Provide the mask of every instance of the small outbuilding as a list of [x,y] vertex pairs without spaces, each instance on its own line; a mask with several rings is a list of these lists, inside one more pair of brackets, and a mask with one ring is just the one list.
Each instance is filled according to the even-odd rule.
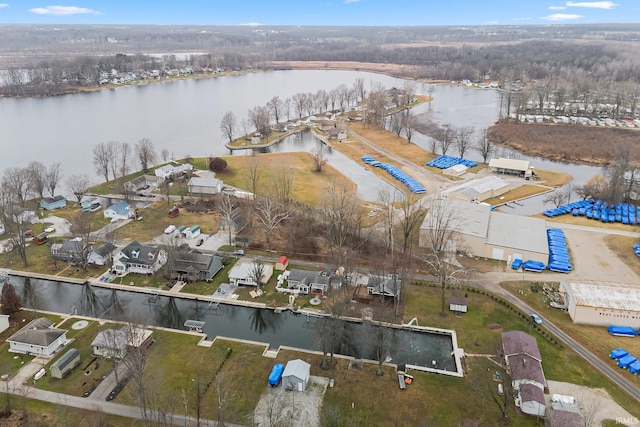
[[62,379],[68,374],[76,367],[80,364],[81,360],[79,350],[73,348],[68,351],[55,362],[52,365],[50,369],[51,375],[54,378]]
[[288,258],[284,255],[279,257],[275,265],[275,270],[284,271],[288,266]]
[[449,305],[450,311],[452,311],[456,313],[466,313],[468,309],[468,298],[464,297],[460,297],[452,296],[449,299]]
[[310,364],[298,359],[287,362],[282,377],[282,384],[285,389],[296,391],[305,391],[310,375]]
[[468,167],[462,164],[458,164],[445,169],[444,169],[442,173],[447,176],[450,176],[455,177],[463,175],[467,172],[468,168]]

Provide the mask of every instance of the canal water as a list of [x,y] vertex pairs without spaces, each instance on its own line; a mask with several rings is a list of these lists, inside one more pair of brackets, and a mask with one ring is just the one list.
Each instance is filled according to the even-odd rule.
[[[275,314],[274,310],[253,308],[228,304],[212,304],[202,301],[95,287],[88,284],[81,285],[64,282],[9,276],[11,282],[27,307],[39,310],[90,317],[107,320],[133,320],[140,323],[179,330],[188,330],[184,325],[186,320],[205,321],[203,331],[211,341],[215,337],[226,337],[264,343],[275,349],[284,346],[320,351],[318,326],[319,318],[287,311]],[[417,366],[455,372],[456,364],[453,355],[453,339],[450,334],[428,333],[407,329],[396,329],[386,328],[386,351],[392,363],[405,363]],[[376,360],[373,337],[378,327],[356,322],[343,321],[342,325],[344,333],[336,353],[365,359]]]

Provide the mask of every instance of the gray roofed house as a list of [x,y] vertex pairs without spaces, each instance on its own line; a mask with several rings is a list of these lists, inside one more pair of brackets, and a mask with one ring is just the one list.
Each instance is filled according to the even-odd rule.
[[298,269],[291,269],[287,281],[287,285],[289,289],[295,289],[299,290],[301,294],[317,293],[318,294],[325,294],[331,282],[331,278],[327,275],[317,271]]
[[523,413],[535,416],[544,416],[546,411],[546,404],[543,390],[532,384],[525,383],[520,386],[518,396],[520,400],[518,407],[519,406]]
[[392,275],[383,276],[377,275],[373,275],[369,277],[367,284],[367,291],[369,295],[375,295],[382,296],[386,298],[394,298],[400,294],[401,288],[401,280],[396,278]]
[[219,179],[210,177],[192,177],[189,181],[187,185],[190,194],[208,194],[212,195],[219,194],[222,190],[223,185],[223,181]]
[[222,259],[220,257],[193,252],[177,252],[174,256],[171,268],[171,276],[175,278],[186,281],[211,281],[213,278],[223,267]]
[[10,345],[10,351],[23,353],[49,356],[66,343],[66,330],[58,329],[54,327],[54,323],[46,318],[42,317],[33,320],[6,340]]
[[132,273],[147,274],[153,274],[165,264],[167,260],[167,254],[165,250],[154,246],[143,245],[136,241],[133,241],[114,256],[113,265],[112,269],[118,274]]
[[305,391],[310,375],[310,364],[299,359],[288,361],[282,375],[282,383],[284,388],[296,391]]
[[117,249],[117,247],[111,243],[108,242],[91,251],[88,258],[88,263],[98,265],[106,265],[112,260],[113,256]]
[[52,256],[56,259],[61,260],[67,262],[72,262],[79,263],[83,262],[84,258],[84,243],[79,239],[71,239],[61,244],[57,243],[51,245],[51,250]]
[[128,347],[143,347],[149,345],[151,342],[152,331],[138,328],[127,325],[119,329],[107,329],[98,333],[98,334],[91,344],[93,355],[109,358],[116,358],[120,359],[127,355]]

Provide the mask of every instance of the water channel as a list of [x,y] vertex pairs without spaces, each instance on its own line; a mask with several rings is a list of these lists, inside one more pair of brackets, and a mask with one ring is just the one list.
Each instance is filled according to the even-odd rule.
[[[239,121],[246,117],[249,109],[264,104],[276,95],[283,99],[302,92],[315,93],[318,89],[331,90],[342,84],[351,87],[356,78],[364,78],[366,89],[377,82],[386,87],[403,87],[404,80],[383,75],[357,71],[305,70],[288,70],[212,78],[174,81],[41,99],[0,99],[0,125],[3,132],[3,152],[0,158],[0,171],[10,166],[26,166],[31,160],[40,160],[46,163],[61,162],[66,177],[79,173],[85,173],[99,181],[92,164],[92,149],[97,143],[113,140],[134,143],[144,137],[151,139],[158,151],[165,148],[176,157],[190,156],[228,155],[219,127],[223,114],[232,110]],[[477,131],[490,126],[498,119],[500,104],[499,93],[493,90],[483,90],[451,85],[436,85],[433,102],[417,107],[415,113],[426,113],[435,121],[456,126],[471,126]],[[375,200],[378,192],[370,187],[385,186],[384,181],[365,171],[361,164],[332,153],[328,161],[355,181],[359,188],[359,196],[367,200]],[[575,177],[572,185],[581,185],[601,168],[555,162],[525,156],[502,148],[499,154],[507,157],[529,159],[536,168],[563,171]],[[310,139],[300,144],[293,138],[271,148],[275,151],[292,151],[309,150],[316,146]],[[541,203],[534,198],[524,206],[509,212],[528,214],[543,211]],[[417,135],[414,142],[427,148],[428,137]],[[430,85],[417,86],[417,93],[428,94]],[[470,152],[469,157],[478,161],[478,153]]]
[[[195,300],[96,287],[88,284],[81,285],[64,282],[9,276],[11,282],[27,307],[45,311],[85,316],[108,320],[129,320],[134,312],[138,323],[186,331],[185,320],[205,321],[203,331],[211,341],[215,337],[226,337],[264,343],[275,349],[286,346],[310,350],[320,350],[318,327],[320,321],[317,317],[290,312],[276,313],[272,310],[225,304],[218,304]],[[427,333],[409,329],[386,329],[388,353],[391,363],[405,363],[416,366],[454,372],[457,368],[453,357],[453,336],[446,333]],[[377,328],[362,323],[342,322],[344,337],[335,353],[366,359],[375,360],[373,332],[370,328]]]

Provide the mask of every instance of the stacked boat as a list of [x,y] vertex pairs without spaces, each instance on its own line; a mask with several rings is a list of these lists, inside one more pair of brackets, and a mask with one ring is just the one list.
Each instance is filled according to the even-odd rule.
[[639,244],[635,244],[633,247],[635,253],[639,258],[640,256],[640,242]]
[[636,357],[632,355],[622,348],[614,349],[610,354],[610,358],[616,360],[618,367],[624,369],[628,369],[630,373],[640,375],[640,362]]
[[441,169],[447,169],[456,165],[461,164],[469,168],[476,167],[477,163],[473,161],[464,159],[462,158],[445,155],[442,155],[426,163],[427,166],[434,167]]
[[570,213],[574,216],[581,216],[607,223],[613,223],[615,222],[632,225],[640,224],[640,206],[636,206],[632,204],[621,203],[613,204],[599,200],[583,200],[583,201],[568,203],[557,208],[545,210],[543,214],[548,217],[553,217]]
[[388,164],[377,161],[371,156],[366,155],[362,157],[362,161],[372,166],[381,168],[398,180],[407,186],[408,189],[413,193],[422,193],[426,192],[423,186],[414,179],[403,172],[397,167],[393,165]]
[[570,260],[564,232],[558,228],[549,228],[547,232],[549,252],[549,262],[546,268],[552,271],[564,273],[568,273],[572,270],[572,266]]

